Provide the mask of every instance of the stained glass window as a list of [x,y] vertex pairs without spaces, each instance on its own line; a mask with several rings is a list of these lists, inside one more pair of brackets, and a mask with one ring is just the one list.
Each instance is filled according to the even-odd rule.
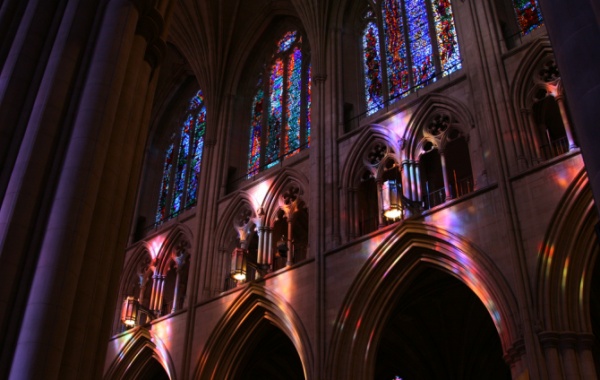
[[[414,89],[422,87],[461,68],[461,60],[458,42],[450,0],[380,0],[381,14],[370,9],[364,14],[365,26],[362,36],[365,94],[367,114],[371,114],[382,108],[386,102],[390,102],[407,95]],[[379,47],[379,41],[383,43],[383,47]]]
[[404,93],[410,87],[409,78],[409,74],[407,62],[407,48],[405,44],[400,4],[400,0],[384,1],[382,12],[383,12],[385,42],[386,40],[386,55],[389,95],[391,99]]
[[256,174],[262,168],[270,168],[281,162],[281,160],[297,153],[308,145],[310,133],[310,105],[311,101],[310,74],[310,64],[306,58],[306,48],[302,41],[302,35],[297,31],[288,31],[277,40],[275,48],[267,63],[265,72],[261,73],[253,99],[250,120],[250,133],[247,175],[251,176]]
[[439,53],[440,65],[444,75],[451,73],[461,68],[461,60],[453,17],[449,0],[437,0],[431,2],[438,48]]
[[196,204],[197,200],[198,182],[200,172],[206,125],[206,110],[202,92],[198,91],[190,100],[178,133],[172,137],[172,142],[166,150],[157,212],[154,220],[157,224],[177,215],[186,209]]
[[379,35],[377,26],[375,22],[370,22],[367,26],[363,35],[364,64],[365,84],[365,90],[368,113],[372,113],[379,109],[383,106],[381,63],[379,52]]
[[173,163],[173,157],[174,145],[172,142],[167,149],[165,156],[165,160],[163,166],[163,176],[162,178],[159,196],[158,209],[155,218],[155,220],[157,223],[166,218],[167,214],[167,200],[171,185],[171,179]]
[[288,70],[287,77],[289,78],[287,82],[287,92],[288,94],[286,103],[286,126],[284,147],[285,151],[291,154],[297,153],[300,147],[301,143],[300,129],[301,125],[301,99],[302,83],[301,79],[302,75],[302,56],[300,48],[296,47],[290,57],[287,68]]
[[258,89],[254,98],[252,108],[250,139],[248,173],[254,174],[258,171],[260,167],[261,141],[262,121],[264,97],[264,91],[262,88],[262,80],[259,80]]
[[527,34],[537,28],[543,24],[543,19],[539,5],[537,0],[513,0],[513,3],[516,14],[517,20],[520,28],[523,35]]
[[311,96],[312,96],[311,91],[312,91],[311,86],[311,66],[309,63],[308,68],[307,93],[306,114],[306,140],[307,148],[310,144],[311,121],[311,101],[312,103]]

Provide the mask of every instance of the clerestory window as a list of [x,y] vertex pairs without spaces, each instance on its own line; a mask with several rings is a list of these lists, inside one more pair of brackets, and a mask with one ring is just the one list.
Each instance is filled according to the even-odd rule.
[[362,35],[363,61],[365,96],[367,114],[371,114],[382,108],[386,102],[391,102],[409,94],[412,89],[422,87],[461,68],[461,57],[451,4],[449,0],[383,0],[376,3],[374,8],[369,8],[364,15],[365,26]]
[[284,33],[277,41],[273,52],[264,68],[260,74],[253,97],[250,122],[250,132],[247,174],[252,177],[262,169],[273,167],[284,159],[297,153],[308,146],[310,142],[311,109],[311,68],[307,45],[302,34],[295,30]]
[[183,211],[195,205],[197,201],[198,183],[200,173],[206,125],[206,108],[204,104],[204,97],[200,89],[190,100],[179,129],[172,137],[170,144],[166,149],[157,210],[154,223],[159,224],[178,215]]
[[522,35],[525,35],[543,25],[543,18],[539,4],[537,0],[513,0],[513,6],[520,29]]

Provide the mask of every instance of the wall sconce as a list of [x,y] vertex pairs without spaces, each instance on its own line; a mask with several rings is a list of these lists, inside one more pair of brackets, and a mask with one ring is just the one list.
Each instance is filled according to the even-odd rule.
[[382,201],[383,215],[388,219],[394,220],[403,217],[403,210],[401,200],[399,194],[398,187],[399,187],[396,180],[389,180],[382,183]]
[[156,315],[152,311],[140,304],[140,303],[135,297],[131,296],[127,296],[123,303],[122,307],[121,316],[121,320],[126,327],[129,328],[134,327],[138,322],[138,314],[146,314],[150,320],[156,319]]
[[269,264],[260,264],[248,257],[248,251],[244,249],[240,248],[235,248],[232,254],[231,269],[230,276],[235,280],[239,282],[245,281],[247,277],[247,267],[249,266],[255,269],[258,274],[262,277],[268,272],[269,268]]

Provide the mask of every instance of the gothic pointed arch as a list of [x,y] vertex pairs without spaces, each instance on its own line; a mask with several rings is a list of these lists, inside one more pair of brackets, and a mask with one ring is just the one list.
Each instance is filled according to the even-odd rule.
[[[371,124],[362,130],[355,142],[350,149],[341,173],[341,182],[343,188],[350,188],[356,184],[357,176],[364,164],[365,154],[369,154],[366,150],[380,142],[385,144],[389,148],[383,153],[399,162],[403,159],[402,153],[403,143],[400,137],[395,132],[388,129],[383,126],[375,124]],[[379,155],[379,157],[374,157],[378,162],[383,160],[383,156]]]
[[553,56],[552,46],[548,37],[540,37],[531,43],[531,44],[527,49],[522,60],[515,73],[511,86],[512,99],[517,110],[527,108],[531,106],[532,99],[528,97],[531,85],[531,79],[534,75],[538,63],[548,57]]
[[[261,232],[259,239],[263,240],[263,260],[269,263],[271,270],[277,270],[304,260],[310,255],[309,248],[309,207],[308,200],[310,199],[308,178],[302,173],[291,167],[286,167],[275,177],[266,195],[262,205],[264,228]],[[287,251],[280,251],[283,246],[287,246]]]
[[[161,317],[182,309],[186,306],[187,282],[190,268],[192,232],[186,225],[179,223],[174,225],[167,231],[149,238],[147,242],[143,243],[149,254],[147,260],[136,265],[145,265],[144,273],[139,275],[140,290],[138,294],[122,294],[123,297],[131,296],[142,307],[147,311],[138,314],[138,318],[135,324],[145,324],[155,318]],[[137,257],[133,254],[132,260]]]
[[274,214],[280,206],[279,202],[279,198],[289,185],[293,183],[299,187],[304,199],[309,199],[310,182],[306,175],[291,167],[286,167],[276,174],[278,175],[273,180],[261,205],[261,208],[265,211],[265,220],[272,220]]
[[463,196],[475,190],[479,185],[474,173],[484,173],[483,160],[471,159],[471,157],[481,155],[478,144],[479,138],[478,131],[475,127],[472,116],[464,104],[453,99],[437,94],[430,94],[419,107],[408,123],[404,136],[406,143],[406,151],[408,165],[412,168],[414,180],[409,187],[404,189],[407,197],[422,202],[424,208],[429,209],[444,203],[449,200]]
[[168,262],[171,258],[171,253],[183,250],[189,253],[191,249],[192,238],[193,234],[188,226],[182,223],[178,223],[170,229],[167,233],[160,249],[156,257],[157,258],[159,270],[163,271]]
[[413,160],[418,159],[419,152],[418,148],[421,140],[420,136],[420,132],[432,114],[437,112],[441,112],[454,115],[459,122],[456,126],[465,136],[469,136],[474,128],[475,122],[472,114],[464,103],[440,94],[428,94],[424,100],[415,111],[407,125],[404,135],[402,137],[405,141],[407,158]]
[[124,300],[128,297],[135,297],[143,306],[148,307],[150,302],[150,293],[147,288],[151,287],[152,279],[155,269],[155,263],[152,248],[148,242],[141,241],[138,242],[130,255],[128,255],[122,271],[118,294],[116,311],[113,326],[113,331],[118,332],[123,331],[124,327],[121,320],[121,306]]
[[235,193],[233,198],[224,211],[216,230],[216,250],[214,253],[214,269],[209,280],[210,286],[218,292],[233,288],[237,285],[236,280],[231,277],[232,260],[235,260],[235,250],[242,249],[249,253],[252,251],[253,259],[256,259],[255,254],[257,242],[257,230],[262,224],[261,218],[258,214],[259,205],[252,195],[244,191],[239,191]]
[[172,380],[176,379],[174,366],[168,350],[159,337],[152,333],[152,331],[144,328],[138,328],[131,334],[123,335],[119,351],[114,360],[110,365],[103,378],[107,380],[136,379],[144,378],[147,368],[158,363],[162,368],[168,379]]
[[590,311],[588,302],[591,288],[591,276],[599,254],[595,227],[598,221],[588,177],[583,169],[564,195],[553,216],[539,253],[537,276],[537,306],[543,326],[547,331],[591,333]]
[[[240,213],[244,213],[245,216],[250,210],[249,218],[254,219],[257,217],[256,212],[260,206],[255,199],[253,199],[252,195],[244,191],[238,191],[233,196],[227,207],[224,211],[216,229],[216,241],[218,248],[230,246],[231,233],[235,231],[236,218],[240,217]],[[252,221],[249,219],[248,223]]]
[[304,174],[290,167],[286,167],[277,174],[269,188],[261,206],[265,214],[266,225],[270,224],[277,218],[276,214],[282,205],[282,197],[285,197],[286,190],[289,190],[290,186],[298,188],[295,192],[295,198],[306,203],[306,200],[310,199],[309,188],[309,180]]
[[480,299],[494,323],[505,355],[513,364],[519,361],[522,354],[522,341],[519,331],[517,302],[508,283],[494,263],[487,255],[462,237],[432,225],[413,221],[404,221],[375,250],[356,277],[340,309],[333,334],[331,350],[327,364],[327,378],[349,378],[366,379],[372,376],[374,365],[376,346],[381,333],[381,322],[386,319],[390,309],[389,304],[405,291],[412,278],[425,268],[434,268],[454,277],[464,283]]
[[254,284],[250,284],[237,298],[224,314],[212,332],[200,357],[194,375],[194,379],[230,378],[236,370],[236,359],[241,355],[254,333],[262,324],[267,323],[273,325],[290,339],[300,359],[303,369],[305,379],[313,370],[313,354],[309,337],[300,318],[289,304],[276,293]]
[[511,93],[513,101],[513,106],[517,114],[517,124],[519,128],[518,141],[514,141],[530,164],[535,164],[543,160],[547,160],[571,151],[577,147],[576,139],[571,126],[568,106],[563,89],[561,76],[555,61],[553,51],[548,37],[536,39],[526,52],[516,72],[511,85]]
[[394,131],[379,125],[373,124],[363,129],[352,146],[342,169],[340,181],[342,185],[342,201],[345,205],[347,211],[344,220],[346,235],[351,239],[374,231],[379,227],[387,224],[388,220],[383,218],[382,195],[382,189],[385,181],[394,180],[394,189],[401,189],[402,185],[403,141]]

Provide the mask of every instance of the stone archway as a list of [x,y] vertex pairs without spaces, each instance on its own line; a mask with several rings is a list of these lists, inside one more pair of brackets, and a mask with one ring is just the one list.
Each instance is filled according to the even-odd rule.
[[[386,324],[398,314],[394,308],[406,293],[410,299],[419,299],[419,276],[429,271],[440,272],[442,283],[449,279],[465,289],[458,293],[461,297],[467,293],[472,300],[470,304],[483,307],[483,311],[476,314],[478,320],[489,320],[493,325],[492,331],[500,345],[500,354],[495,358],[508,361],[512,375],[517,376],[525,370],[523,343],[517,325],[518,308],[509,284],[490,258],[463,238],[433,225],[406,220],[384,240],[370,257],[356,278],[343,304],[333,333],[331,349],[327,366],[327,378],[371,379],[375,374],[379,359],[378,345],[386,340]],[[445,289],[445,285],[440,285],[434,281],[432,289]],[[446,323],[442,317],[437,323]],[[420,375],[415,378],[430,378]]]
[[305,379],[301,360],[292,342],[279,328],[265,320],[253,332],[252,337],[247,342],[245,349],[239,352],[240,355],[233,361],[238,363],[231,379],[245,379],[300,380]]
[[385,323],[377,346],[374,375],[374,379],[393,379],[397,376],[405,380],[422,379],[511,379],[510,368],[503,359],[503,352],[500,340],[492,320],[484,305],[466,285],[454,277],[433,268],[425,268],[412,279],[403,293],[390,303],[391,312]]

